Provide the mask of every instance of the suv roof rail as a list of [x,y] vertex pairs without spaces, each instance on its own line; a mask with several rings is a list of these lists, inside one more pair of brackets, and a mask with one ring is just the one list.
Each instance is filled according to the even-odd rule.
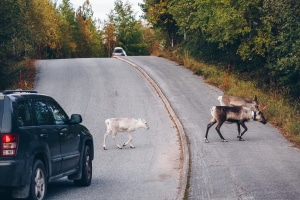
[[6,90],[1,93],[4,95],[6,95],[16,93],[39,93],[37,91],[31,90]]

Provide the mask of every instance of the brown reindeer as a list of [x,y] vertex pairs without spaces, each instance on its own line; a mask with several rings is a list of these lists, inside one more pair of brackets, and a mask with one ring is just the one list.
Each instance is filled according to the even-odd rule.
[[[221,126],[224,122],[229,123],[236,123],[238,128],[238,134],[237,139],[238,137],[240,141],[245,141],[242,137],[244,134],[248,129],[245,124],[245,122],[250,120],[251,119],[255,120],[253,121],[258,121],[266,125],[267,121],[261,111],[254,111],[249,108],[240,106],[236,106],[232,107],[228,106],[214,106],[211,108],[211,112],[212,118],[207,126],[207,128],[205,138],[205,142],[207,143],[209,142],[207,138],[210,127],[217,123],[216,130],[218,133],[223,142],[227,142],[227,141],[222,135],[220,131]],[[240,133],[240,124],[244,128],[244,132]]]
[[250,101],[246,99],[241,97],[232,96],[222,95],[224,96],[219,96],[218,99],[220,101],[220,105],[223,106],[242,106],[250,108],[252,110],[258,111],[259,110],[258,105],[259,107],[258,103],[257,96],[254,97],[253,101]]

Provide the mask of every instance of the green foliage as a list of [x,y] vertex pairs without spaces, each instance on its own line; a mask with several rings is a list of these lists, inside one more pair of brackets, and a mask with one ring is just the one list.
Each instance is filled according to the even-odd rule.
[[300,97],[300,52],[299,48],[300,42],[300,1],[290,0],[254,0],[250,1],[242,0],[145,0],[142,6],[147,20],[152,24],[154,29],[160,31],[168,29],[167,22],[172,22],[174,26],[178,27],[178,36],[184,36],[184,41],[185,49],[189,51],[192,56],[201,60],[226,63],[230,63],[235,72],[243,77],[257,80],[264,89],[273,90],[280,88],[284,88],[288,91],[288,95],[296,99]]
[[179,29],[174,19],[172,14],[169,11],[169,7],[174,4],[172,4],[172,0],[144,0],[144,3],[140,5],[145,14],[144,18],[148,19],[146,20],[152,24],[153,28],[157,30],[158,32],[163,33],[164,37],[163,39],[166,40],[169,45],[173,47],[174,46],[182,41],[181,36],[178,31],[179,31]]
[[26,41],[27,31],[26,27],[24,25],[26,21],[23,16],[23,5],[19,1],[13,0],[2,0],[0,3],[0,42],[1,46],[0,51],[0,89],[4,88],[8,84],[10,84],[12,79],[18,74],[18,70],[10,69],[9,66],[14,65],[20,60],[22,56],[27,56],[24,53],[24,49],[23,45]]
[[80,7],[79,7],[76,13],[76,17],[75,18],[77,23],[75,24],[76,30],[74,37],[77,45],[76,52],[76,54],[80,57],[100,57],[101,55],[101,51],[102,47],[101,42],[101,38],[100,31],[97,30],[95,22],[93,20],[93,15],[92,6],[89,2],[88,0],[84,2],[84,4]]
[[[136,20],[133,12],[132,7],[128,2],[124,3],[120,0],[116,0],[114,10],[112,10],[109,16],[110,21],[107,24],[105,29],[108,34],[110,33],[110,35],[106,35],[107,38],[110,38],[111,41],[107,41],[112,43],[106,47],[112,48],[116,46],[121,46],[124,48],[128,55],[149,55],[150,52],[148,50],[149,48],[143,37],[144,35],[143,27],[141,22]],[[113,39],[116,38],[116,41]],[[114,29],[110,31],[110,29]]]
[[0,51],[0,87],[4,88],[9,85],[8,80],[16,78],[16,71],[14,66],[20,61],[34,59],[46,59],[88,57],[98,57],[111,56],[111,52],[114,47],[118,45],[124,47],[129,55],[149,55],[153,44],[154,36],[150,29],[143,26],[141,21],[136,20],[131,5],[128,3],[123,4],[121,0],[116,0],[114,10],[109,21],[104,23],[104,29],[100,30],[101,21],[93,19],[93,9],[89,0],[84,0],[82,5],[75,10],[69,0],[64,0],[58,5],[56,0],[0,0],[0,42],[1,46]]

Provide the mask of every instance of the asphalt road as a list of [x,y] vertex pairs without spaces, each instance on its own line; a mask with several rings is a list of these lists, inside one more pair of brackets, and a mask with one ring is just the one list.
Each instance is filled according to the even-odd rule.
[[[89,59],[44,60],[36,62],[38,71],[35,87],[37,91],[53,96],[62,106],[68,114],[79,113],[83,115],[83,124],[89,128],[94,137],[95,153],[95,158],[93,162],[93,178],[91,186],[84,188],[75,187],[72,181],[62,179],[49,184],[48,199],[65,199],[80,200],[103,199],[107,200],[128,199],[176,199],[180,182],[181,164],[180,160],[181,152],[177,132],[172,121],[169,117],[164,105],[147,80],[136,70],[128,64],[113,58],[106,58],[98,59]],[[104,120],[112,117],[125,117],[144,118],[149,124],[150,130],[140,129],[133,133],[133,143],[136,148],[132,149],[126,147],[121,150],[116,147],[111,137],[107,137],[106,143],[108,150],[104,151],[102,147],[104,133],[106,129]],[[118,133],[117,138],[120,143],[127,141],[127,135],[123,133]]]
[[169,101],[182,124],[189,142],[190,154],[190,172],[188,184],[188,199],[219,199],[237,200],[244,199],[273,199],[289,199],[291,200],[300,199],[300,150],[295,148],[273,127],[270,124],[264,125],[258,122],[251,122],[247,123],[248,130],[243,137],[246,141],[238,141],[236,137],[237,135],[236,125],[228,124],[224,124],[221,129],[222,134],[229,142],[223,143],[215,130],[215,125],[211,128],[208,136],[210,143],[204,143],[204,138],[207,125],[210,119],[210,107],[214,105],[220,105],[216,98],[224,93],[220,90],[205,83],[201,77],[194,75],[188,70],[172,62],[169,62],[162,58],[152,57],[126,57],[125,59],[144,69],[147,73],[160,87]]

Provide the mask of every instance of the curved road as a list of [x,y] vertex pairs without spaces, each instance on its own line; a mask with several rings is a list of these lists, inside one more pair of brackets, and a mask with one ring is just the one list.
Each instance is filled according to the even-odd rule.
[[[179,146],[177,132],[163,104],[151,86],[141,74],[129,65],[116,59],[110,58],[94,59],[41,60],[37,64],[38,71],[35,88],[39,92],[51,95],[61,104],[68,114],[79,113],[83,115],[83,124],[89,128],[94,137],[95,157],[93,164],[93,179],[90,187],[82,188],[74,187],[73,182],[66,179],[59,180],[50,184],[47,199],[52,200],[65,199],[80,200],[85,199],[89,200],[110,199],[114,200],[121,199],[176,199],[180,182],[180,160],[181,152]],[[103,136],[106,128],[104,120],[111,117],[125,117],[144,118],[149,124],[150,130],[140,129],[133,133],[133,143],[136,148],[132,149],[126,147],[121,150],[116,147],[111,137],[107,137],[106,143],[108,150],[102,150]],[[117,138],[121,144],[127,140],[127,135],[123,133],[118,133]]]
[[152,57],[126,57],[125,59],[143,68],[148,74],[160,87],[168,99],[183,126],[189,141],[190,155],[190,165],[189,186],[187,196],[188,199],[226,199],[230,200],[237,199],[292,199],[300,199],[300,150],[295,148],[273,127],[270,124],[264,125],[258,122],[251,122],[247,123],[248,130],[244,136],[245,141],[241,142],[236,139],[237,134],[236,125],[224,124],[221,129],[222,134],[230,142],[226,143],[222,143],[215,129],[215,126],[211,128],[208,136],[210,143],[204,143],[204,137],[207,125],[210,119],[210,107],[214,105],[220,105],[216,98],[223,93],[214,87],[207,84],[198,76],[194,75],[188,70],[180,66],[173,62],[169,62],[162,58]]
[[[176,188],[180,185],[181,149],[177,132],[163,104],[152,87],[140,73],[126,62],[108,57],[107,59],[76,59],[40,61],[38,67],[37,90],[54,96],[66,109],[68,113],[83,113],[84,122],[94,135],[96,147],[96,157],[94,163],[94,176],[92,185],[87,188],[74,188],[71,181],[61,180],[50,184],[49,199],[122,199],[126,198],[137,199],[176,199],[181,192]],[[300,199],[300,150],[293,147],[278,131],[269,124],[265,125],[253,121],[247,124],[249,129],[244,137],[245,141],[241,142],[236,139],[237,131],[235,125],[223,125],[221,130],[228,143],[222,143],[214,128],[210,129],[209,136],[210,143],[204,143],[204,136],[207,124],[210,119],[209,108],[214,105],[218,105],[217,97],[223,93],[219,90],[208,85],[198,76],[193,75],[190,71],[161,57],[121,57],[142,68],[157,84],[165,95],[183,126],[189,147],[190,169],[188,176],[188,188],[185,199]],[[133,142],[137,148],[133,150],[128,148],[121,150],[116,149],[111,139],[107,141],[109,150],[102,151],[102,140],[105,129],[104,120],[109,117],[129,116],[146,118],[151,130],[139,130],[135,133]]]

